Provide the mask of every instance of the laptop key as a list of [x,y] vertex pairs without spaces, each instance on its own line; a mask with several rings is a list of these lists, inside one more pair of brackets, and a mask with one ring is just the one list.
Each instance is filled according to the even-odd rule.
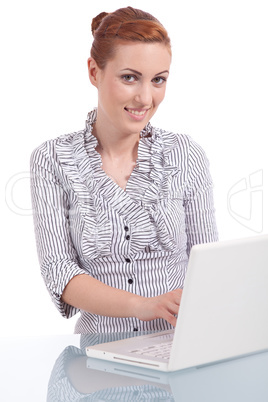
[[137,349],[130,351],[130,353],[139,354],[144,356],[155,357],[166,359],[169,359],[170,355],[171,345],[172,347],[172,342],[166,342],[158,344],[149,346],[141,348],[142,349]]

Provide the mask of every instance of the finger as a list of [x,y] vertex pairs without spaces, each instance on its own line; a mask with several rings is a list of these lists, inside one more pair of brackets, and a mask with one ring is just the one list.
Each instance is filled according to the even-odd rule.
[[182,293],[182,289],[175,289],[177,290],[173,291],[174,293],[175,299],[174,297],[174,302],[178,305],[180,305]]
[[176,319],[175,315],[168,313],[167,312],[166,317],[163,317],[166,321],[174,327],[176,326],[177,318]]
[[174,302],[177,306],[180,306],[181,299],[180,298],[176,298]]
[[174,294],[169,298],[169,301],[170,305],[175,304],[173,305],[179,306],[181,302],[181,298],[180,295]]
[[168,308],[168,312],[173,315],[177,315],[179,310],[179,304],[171,304]]

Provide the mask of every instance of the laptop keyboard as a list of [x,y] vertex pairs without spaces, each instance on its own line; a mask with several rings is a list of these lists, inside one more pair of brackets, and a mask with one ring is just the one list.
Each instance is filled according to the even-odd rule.
[[171,347],[173,342],[171,341],[169,342],[165,342],[154,345],[147,346],[139,349],[132,350],[129,352],[145,356],[161,358],[167,360],[169,359],[170,355]]

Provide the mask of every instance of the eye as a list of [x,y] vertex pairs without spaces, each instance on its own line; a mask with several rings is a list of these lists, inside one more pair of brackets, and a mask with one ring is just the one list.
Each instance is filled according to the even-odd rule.
[[166,83],[166,78],[162,77],[158,76],[160,77],[156,77],[152,80],[155,84],[159,85],[164,83],[165,81]]
[[129,83],[133,83],[136,79],[136,78],[135,76],[130,74],[125,74],[127,75],[123,75],[122,78],[125,82]]

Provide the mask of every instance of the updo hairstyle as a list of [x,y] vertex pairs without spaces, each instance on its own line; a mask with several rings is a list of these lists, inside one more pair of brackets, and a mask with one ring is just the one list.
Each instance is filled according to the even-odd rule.
[[91,30],[94,38],[91,50],[91,56],[96,62],[100,69],[104,69],[107,62],[113,58],[117,45],[123,41],[154,43],[163,43],[171,53],[170,39],[163,25],[154,17],[150,14],[141,10],[135,9],[131,7],[127,7],[119,9],[112,13],[102,12],[92,20]]

